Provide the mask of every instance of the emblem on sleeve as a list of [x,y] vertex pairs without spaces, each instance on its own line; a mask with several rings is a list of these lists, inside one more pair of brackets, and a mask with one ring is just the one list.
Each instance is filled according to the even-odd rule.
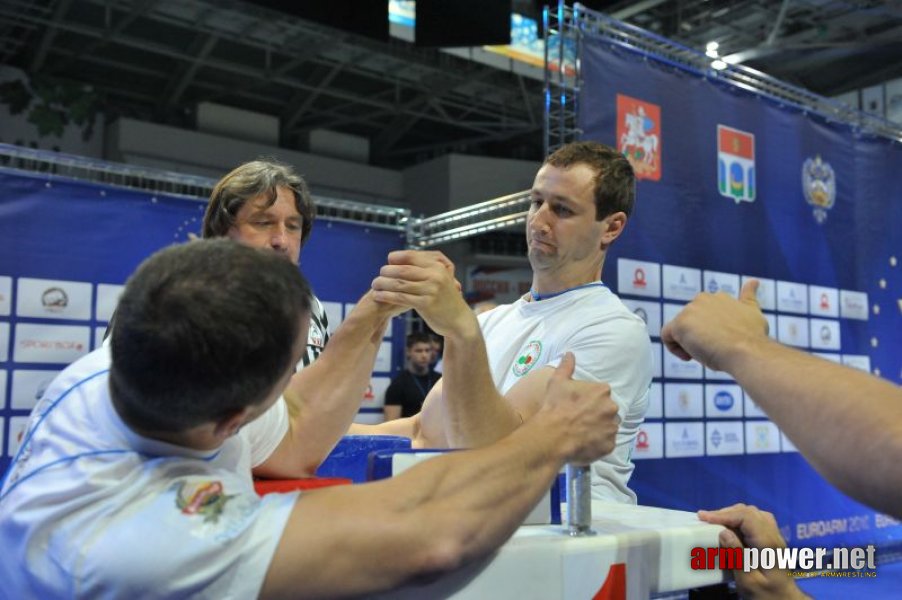
[[222,483],[218,481],[182,482],[176,485],[176,505],[184,515],[202,515],[205,522],[217,522],[223,511],[226,504],[233,496],[224,494],[224,489]]
[[526,346],[513,365],[512,371],[515,376],[520,377],[529,372],[536,363],[540,357],[542,352],[542,345],[540,340],[532,340]]

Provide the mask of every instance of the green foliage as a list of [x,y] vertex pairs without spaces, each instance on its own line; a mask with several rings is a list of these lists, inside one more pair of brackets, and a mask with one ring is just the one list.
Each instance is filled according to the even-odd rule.
[[35,76],[26,84],[20,80],[16,80],[0,83],[0,102],[8,106],[11,114],[16,115],[28,110],[27,121],[36,126],[40,138],[51,135],[61,137],[67,124],[72,123],[82,128],[82,137],[86,140],[92,136],[94,122],[99,110],[99,98],[89,86],[48,77]]

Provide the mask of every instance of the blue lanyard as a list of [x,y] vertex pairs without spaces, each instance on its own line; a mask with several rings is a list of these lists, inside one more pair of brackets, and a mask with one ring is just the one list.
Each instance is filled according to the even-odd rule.
[[531,289],[530,294],[534,301],[539,301],[556,297],[567,293],[573,291],[586,288],[599,286],[601,287],[605,287],[605,283],[598,281],[569,288],[561,291],[543,295],[538,293]]
[[425,391],[419,378],[415,373],[411,372],[411,375],[417,387],[422,394],[424,400],[428,394],[428,393],[431,388],[431,379],[430,374],[431,373],[427,372],[426,377],[430,384],[428,388]]

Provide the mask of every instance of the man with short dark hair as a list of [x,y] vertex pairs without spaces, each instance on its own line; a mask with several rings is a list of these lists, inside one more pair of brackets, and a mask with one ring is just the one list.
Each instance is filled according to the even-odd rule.
[[[563,146],[548,157],[535,176],[526,226],[528,256],[533,272],[532,289],[523,298],[480,315],[479,322],[486,346],[486,356],[465,315],[471,312],[454,291],[456,283],[445,259],[411,251],[393,253],[373,285],[376,300],[415,308],[433,330],[445,337],[443,380],[429,393],[422,412],[408,421],[394,421],[381,426],[383,431],[412,436],[415,446],[477,447],[493,442],[521,426],[541,409],[544,386],[565,352],[573,352],[577,359],[576,379],[609,383],[620,410],[621,425],[614,453],[593,464],[593,496],[600,499],[635,503],[636,495],[626,486],[634,468],[631,459],[632,446],[645,415],[652,374],[651,344],[644,322],[625,307],[602,281],[602,268],[609,248],[623,232],[635,201],[635,176],[626,158],[614,149],[595,142],[577,142]],[[449,369],[455,355],[465,354],[473,365],[487,364],[487,368]]]
[[[226,240],[206,240],[165,249],[145,261],[125,286],[112,342],[70,365],[56,378],[32,413],[24,440],[0,489],[0,581],[5,596],[26,598],[325,597],[364,595],[445,573],[491,553],[515,531],[566,462],[586,463],[612,450],[616,428],[616,409],[606,386],[573,381],[574,357],[568,353],[549,381],[543,407],[523,429],[491,447],[435,458],[385,482],[257,497],[251,477],[267,464],[269,473],[280,473],[285,464],[273,459],[291,441],[290,424],[280,393],[285,386],[322,367],[360,326],[342,327],[322,359],[292,378],[295,366],[305,346],[310,291],[294,265],[271,254]],[[368,294],[360,312],[380,313]],[[343,363],[333,363],[340,376]]]
[[433,370],[430,365],[433,354],[433,338],[427,332],[412,332],[406,337],[405,352],[406,364],[404,370],[393,379],[386,391],[383,412],[386,421],[412,416],[420,412],[423,402],[429,391],[441,376]]

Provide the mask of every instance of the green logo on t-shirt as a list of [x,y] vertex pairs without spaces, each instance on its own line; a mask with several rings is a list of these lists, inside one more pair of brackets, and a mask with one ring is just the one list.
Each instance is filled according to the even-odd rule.
[[518,358],[513,365],[512,370],[514,375],[518,377],[522,376],[529,372],[536,363],[541,355],[542,349],[541,341],[537,340],[531,340],[526,346]]

